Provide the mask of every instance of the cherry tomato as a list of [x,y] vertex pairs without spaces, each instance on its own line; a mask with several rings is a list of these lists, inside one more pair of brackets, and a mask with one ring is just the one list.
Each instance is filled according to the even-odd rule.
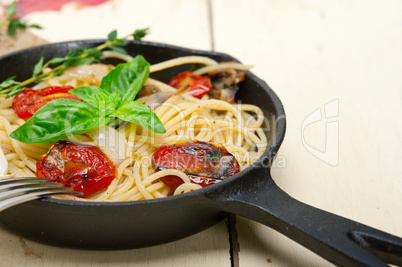
[[179,89],[187,83],[189,83],[188,84],[190,88],[187,94],[192,96],[195,97],[200,98],[212,89],[212,85],[211,81],[209,77],[195,75],[195,74],[189,71],[185,71],[172,78],[169,83],[169,85],[177,89]]
[[[240,171],[240,167],[235,157],[231,154],[221,145],[217,145],[206,142],[197,141],[188,143],[171,145],[162,145],[153,155],[152,161],[155,172],[166,169],[177,169],[187,174],[192,182],[200,185],[204,187],[217,183],[239,172]],[[160,178],[164,183],[172,189],[175,190],[179,185],[183,183],[182,179],[176,176],[171,175]]]
[[37,90],[34,90],[29,88],[24,90],[20,92],[14,97],[12,105],[13,108],[18,117],[26,120],[33,116],[34,113],[39,109],[44,106],[49,102],[53,100],[61,98],[68,99],[72,99],[81,101],[77,96],[67,93],[74,88],[72,87],[62,87],[56,86],[54,87],[49,87]]
[[117,175],[117,169],[113,162],[96,146],[78,144],[67,141],[59,141],[50,148],[48,152],[39,159],[36,164],[37,170],[37,177],[53,179],[58,182],[63,183],[66,187],[70,187],[77,191],[85,193],[82,197],[86,197],[107,187]]

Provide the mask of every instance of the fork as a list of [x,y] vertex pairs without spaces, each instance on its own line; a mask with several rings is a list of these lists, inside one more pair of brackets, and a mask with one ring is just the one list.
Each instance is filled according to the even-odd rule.
[[0,179],[0,212],[8,208],[21,203],[32,200],[42,198],[46,196],[69,194],[80,195],[84,193],[74,191],[72,188],[64,187],[64,185],[56,182],[50,179],[43,178],[29,177],[24,177],[20,178],[12,178]]

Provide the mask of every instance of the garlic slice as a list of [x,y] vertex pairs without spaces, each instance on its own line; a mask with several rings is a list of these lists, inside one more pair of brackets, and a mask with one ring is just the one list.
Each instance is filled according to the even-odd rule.
[[99,128],[86,133],[91,137],[100,149],[118,166],[123,162],[126,157],[126,140],[123,134],[119,132],[113,128],[108,126],[103,126]]

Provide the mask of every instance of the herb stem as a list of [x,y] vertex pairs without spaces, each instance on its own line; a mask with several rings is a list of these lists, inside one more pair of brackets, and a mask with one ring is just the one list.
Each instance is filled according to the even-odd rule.
[[0,27],[5,26],[7,26],[9,23],[8,19],[3,20],[0,24]]
[[[50,60],[46,62],[43,66],[41,66],[43,59],[40,60],[35,68],[38,67],[39,69],[37,72],[35,69],[33,76],[30,78],[22,82],[18,82],[12,79],[7,83],[0,84],[0,95],[7,94],[7,96],[11,96],[22,90],[26,86],[32,83],[50,79],[52,77],[60,75],[63,71],[69,67],[73,66],[82,65],[78,63],[71,63],[70,59],[67,54],[67,57],[63,58],[59,61]],[[139,40],[145,36],[147,28],[145,29],[137,30],[133,33],[127,35],[122,38],[116,38],[117,31],[111,32],[115,34],[110,36],[109,36],[108,40],[104,43],[92,49],[83,49],[80,55],[74,54],[76,58],[98,60],[101,58],[102,54],[98,55],[94,55],[92,51],[100,51],[109,48],[113,50],[115,48],[119,48],[119,46],[124,46],[122,42],[132,36],[137,40]],[[56,64],[56,62],[61,64],[60,65],[45,73],[42,72],[52,64]],[[140,36],[135,36],[138,31],[140,32]],[[8,23],[7,20],[1,23]],[[120,48],[123,52],[125,50]]]

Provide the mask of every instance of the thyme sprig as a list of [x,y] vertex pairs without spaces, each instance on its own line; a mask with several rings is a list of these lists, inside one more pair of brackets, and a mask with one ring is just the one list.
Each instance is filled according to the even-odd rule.
[[[51,59],[45,63],[43,57],[36,63],[33,69],[32,77],[22,82],[15,81],[16,76],[10,77],[1,83],[0,84],[0,95],[6,94],[7,97],[10,97],[25,89],[25,86],[47,80],[53,77],[61,75],[68,67],[77,66],[99,62],[103,56],[102,50],[109,49],[119,53],[128,54],[123,47],[127,45],[127,43],[123,41],[132,36],[135,40],[140,40],[147,34],[148,28],[144,29],[138,29],[122,38],[117,38],[117,31],[113,31],[109,34],[106,42],[94,48],[77,48],[70,52],[64,57],[56,57]],[[47,72],[43,72],[47,67],[58,65]]]
[[21,29],[23,30],[29,28],[43,29],[40,25],[34,24],[29,24],[25,21],[19,20],[21,19],[16,18],[16,2],[14,1],[6,10],[6,17],[4,21],[0,22],[0,27],[3,26],[8,26],[8,30],[7,32],[9,36],[15,36],[17,29]]

